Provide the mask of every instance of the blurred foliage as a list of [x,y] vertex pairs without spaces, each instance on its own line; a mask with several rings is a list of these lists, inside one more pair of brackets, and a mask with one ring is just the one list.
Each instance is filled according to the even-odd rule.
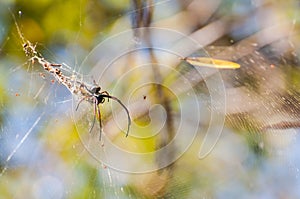
[[[242,68],[235,71],[221,71],[225,86],[228,91],[226,125],[219,141],[210,155],[204,159],[198,158],[199,148],[204,139],[204,132],[209,122],[198,124],[201,128],[196,140],[178,160],[168,168],[144,174],[132,174],[120,172],[94,160],[86,149],[70,117],[72,113],[66,108],[73,106],[69,103],[60,103],[71,99],[70,94],[59,85],[51,83],[51,76],[41,77],[42,70],[38,66],[28,63],[22,49],[22,43],[17,32],[13,15],[24,36],[33,43],[37,43],[37,49],[46,57],[52,60],[69,63],[73,67],[80,63],[94,47],[111,35],[131,28],[132,3],[128,0],[117,1],[101,0],[46,0],[19,1],[5,0],[0,3],[0,60],[0,141],[1,145],[0,156],[2,172],[0,178],[0,198],[23,198],[26,194],[30,198],[107,198],[236,198],[243,196],[250,198],[299,198],[299,188],[299,142],[298,129],[264,129],[264,126],[283,121],[292,121],[299,120],[300,107],[299,28],[299,2],[295,0],[281,1],[255,1],[245,0],[207,1],[203,4],[200,0],[190,1],[155,1],[153,24],[158,27],[175,29],[190,34],[196,33],[218,20],[224,23],[222,27],[217,28],[202,37],[210,45],[220,45],[224,48],[217,53],[208,47],[205,51],[211,56],[224,54],[222,58],[239,63]],[[111,140],[119,147],[133,153],[148,153],[157,149],[160,138],[142,139],[131,137],[125,139],[123,134],[119,133]],[[269,39],[270,35],[250,40],[251,44],[238,46],[239,43],[271,26],[267,21],[270,13],[273,24],[293,21],[290,33],[263,46],[254,46]],[[207,88],[202,78],[193,86],[205,110],[211,105]],[[180,113],[180,103],[173,92],[163,88],[164,98],[170,100],[171,113],[176,120]],[[187,76],[196,72],[194,67],[182,62],[176,68],[180,75]],[[148,110],[133,120],[140,126],[146,126],[152,122]],[[162,102],[153,87],[143,100]],[[164,76],[165,85],[172,86],[178,78],[177,74],[168,74]],[[126,88],[143,77],[134,76],[120,92],[126,95]],[[108,108],[103,107],[105,120],[112,118]],[[141,137],[153,133],[149,128],[139,133]],[[22,139],[33,126],[32,132],[23,145]],[[43,122],[34,125],[37,117],[42,117]],[[210,38],[217,32],[222,35],[214,40]],[[21,147],[9,158],[18,143]],[[180,99],[186,100],[188,95],[182,93]],[[157,157],[143,161],[153,163]],[[136,62],[129,60],[128,67],[123,72]],[[207,113],[204,119],[210,118]]]

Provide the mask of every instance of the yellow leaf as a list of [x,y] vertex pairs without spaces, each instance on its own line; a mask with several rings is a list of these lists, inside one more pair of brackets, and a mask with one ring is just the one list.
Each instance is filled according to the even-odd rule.
[[227,61],[223,60],[210,58],[206,57],[187,57],[182,60],[184,60],[190,64],[195,66],[206,67],[216,68],[223,69],[235,69],[240,68],[240,65],[234,62]]

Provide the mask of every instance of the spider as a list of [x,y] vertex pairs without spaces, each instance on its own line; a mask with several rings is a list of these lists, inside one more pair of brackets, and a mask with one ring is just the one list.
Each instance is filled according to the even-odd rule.
[[94,80],[94,85],[89,88],[82,82],[78,81],[74,81],[72,77],[69,77],[62,72],[61,68],[63,64],[52,63],[46,60],[36,49],[36,45],[33,45],[30,41],[26,40],[21,31],[16,21],[16,19],[12,12],[11,13],[13,18],[17,29],[18,34],[22,41],[22,46],[26,56],[29,57],[33,65],[36,62],[40,64],[43,68],[46,71],[53,75],[58,82],[62,84],[73,94],[79,94],[83,97],[79,102],[76,107],[76,112],[79,106],[83,100],[88,101],[94,105],[94,116],[93,123],[89,130],[90,134],[95,124],[96,116],[97,114],[99,118],[100,134],[99,139],[101,140],[102,129],[102,125],[100,109],[98,105],[105,102],[105,98],[114,100],[118,102],[125,110],[127,114],[128,120],[128,126],[126,134],[126,138],[128,136],[131,123],[131,120],[128,109],[126,107],[119,99],[115,97],[110,95],[106,90],[101,92],[101,88]]
[[127,130],[126,133],[126,137],[127,137],[129,133],[129,129],[131,124],[131,120],[128,109],[126,107],[117,97],[112,96],[106,91],[99,92],[101,91],[101,87],[94,81],[94,85],[90,88],[88,88],[83,82],[80,86],[80,90],[83,97],[78,103],[75,110],[77,111],[82,101],[87,101],[93,104],[94,106],[94,114],[93,121],[92,125],[89,130],[90,134],[94,126],[96,118],[96,114],[97,116],[98,114],[99,120],[100,133],[99,140],[101,140],[102,130],[102,124],[100,108],[98,106],[99,104],[103,104],[105,101],[105,97],[109,102],[109,98],[110,99],[117,101],[125,110],[127,114],[128,124]]

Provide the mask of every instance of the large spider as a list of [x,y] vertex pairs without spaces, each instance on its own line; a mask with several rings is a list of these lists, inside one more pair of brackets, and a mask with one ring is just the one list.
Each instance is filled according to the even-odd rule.
[[101,87],[94,82],[94,86],[93,86],[89,89],[86,85],[82,83],[80,87],[81,93],[83,96],[83,97],[78,103],[76,107],[76,112],[78,108],[82,101],[87,101],[93,104],[94,106],[94,116],[92,125],[90,128],[89,132],[90,134],[94,126],[96,118],[96,115],[98,115],[99,119],[100,134],[99,138],[101,141],[102,127],[102,123],[100,109],[98,106],[98,105],[103,103],[105,102],[105,98],[109,99],[112,99],[118,102],[125,110],[127,114],[128,120],[128,126],[126,134],[126,138],[127,137],[129,133],[129,129],[131,124],[131,120],[128,109],[126,107],[118,98],[110,95],[108,95],[110,94],[106,91],[99,92],[101,91]]

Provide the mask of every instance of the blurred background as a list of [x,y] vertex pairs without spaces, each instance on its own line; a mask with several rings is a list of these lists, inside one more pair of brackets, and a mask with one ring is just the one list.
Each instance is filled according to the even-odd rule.
[[[160,0],[110,0],[21,1],[1,0],[0,5],[0,128],[0,198],[80,198],[300,198],[300,143],[299,139],[300,115],[300,96],[299,35],[300,3],[296,0]],[[86,102],[75,112],[74,107],[80,100],[59,83],[38,64],[33,64],[25,54],[22,48],[23,43],[17,30],[16,23],[25,38],[32,42],[45,59],[53,63],[63,63],[63,73],[68,76],[75,75],[82,81],[92,84],[94,78],[103,89],[122,100],[130,112],[132,123],[128,139],[124,135],[127,123],[124,109],[114,102],[106,102],[100,105],[105,137],[100,141],[97,121],[91,133],[87,133],[93,122],[93,106]],[[189,55],[209,57],[239,63],[241,68],[220,70],[191,65],[178,58]],[[200,155],[211,128],[216,130],[221,125],[221,132],[214,137],[206,156]],[[150,48],[166,40],[178,47],[179,51],[155,50]],[[152,154],[135,160],[129,159],[120,152],[114,150],[109,146],[115,146],[121,151],[126,151],[131,154]],[[143,46],[142,50],[118,55],[120,49],[136,49]],[[179,44],[182,40],[196,44],[191,48]],[[220,116],[221,120],[211,121],[215,112]],[[158,150],[167,146],[171,146],[163,152]],[[213,95],[220,98],[213,99]]]

